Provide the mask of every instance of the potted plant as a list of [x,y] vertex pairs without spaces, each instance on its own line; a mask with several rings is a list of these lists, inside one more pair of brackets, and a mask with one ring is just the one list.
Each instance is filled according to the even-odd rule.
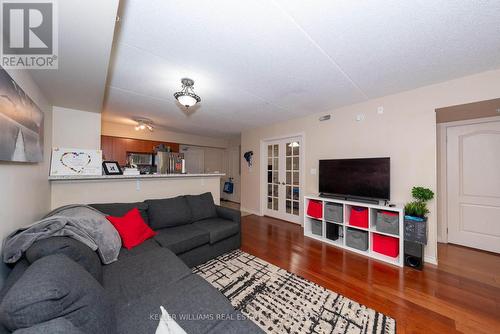
[[434,192],[427,188],[421,187],[412,187],[412,195],[415,200],[410,202],[405,205],[405,215],[407,216],[419,218],[427,222],[427,215],[429,211],[427,207],[427,202],[434,198]]
[[427,216],[429,212],[427,207],[427,203],[434,198],[434,192],[427,188],[421,187],[412,187],[412,196],[414,200],[406,204],[404,209],[405,213],[404,222],[405,220],[405,240],[417,242],[423,244],[427,244]]

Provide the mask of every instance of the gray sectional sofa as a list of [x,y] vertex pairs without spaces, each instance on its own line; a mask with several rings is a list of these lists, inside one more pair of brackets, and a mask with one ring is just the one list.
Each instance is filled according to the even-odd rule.
[[155,333],[161,313],[160,308],[161,304],[187,333],[262,333],[261,329],[233,308],[229,300],[202,278],[192,272],[190,268],[222,254],[240,247],[240,212],[214,205],[211,193],[196,196],[182,196],[168,199],[150,200],[138,203],[94,204],[90,206],[108,215],[121,216],[136,206],[146,223],[159,234],[130,250],[122,248],[118,260],[108,265],[102,265],[97,253],[78,241],[67,237],[53,237],[37,241],[26,252],[24,257],[16,263],[0,293],[0,332],[21,334],[42,333],[58,334],[105,333]]

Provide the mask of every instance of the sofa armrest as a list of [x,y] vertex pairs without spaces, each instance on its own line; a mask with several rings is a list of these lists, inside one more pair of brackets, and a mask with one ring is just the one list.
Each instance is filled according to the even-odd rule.
[[220,206],[216,205],[216,211],[219,218],[230,220],[240,225],[241,221],[241,212],[238,210],[233,209]]

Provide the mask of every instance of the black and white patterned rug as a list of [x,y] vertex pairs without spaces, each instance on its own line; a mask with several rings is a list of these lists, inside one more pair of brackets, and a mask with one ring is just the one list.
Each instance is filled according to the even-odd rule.
[[237,250],[218,257],[193,269],[194,272],[204,278],[225,295],[231,302],[234,307],[252,320],[268,333],[341,333],[345,334],[358,333],[396,333],[396,327],[395,320],[385,315],[324,288],[305,279],[271,264],[247,253]]

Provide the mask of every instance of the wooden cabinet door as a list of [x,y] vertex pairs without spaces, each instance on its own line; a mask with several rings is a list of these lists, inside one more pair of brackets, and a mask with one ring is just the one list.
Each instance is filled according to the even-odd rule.
[[131,152],[134,153],[154,153],[154,148],[161,144],[165,144],[166,146],[170,146],[172,152],[179,153],[179,144],[177,143],[145,140],[107,136],[101,136],[101,148],[105,160],[117,161],[121,165],[125,165],[127,162],[127,153]]
[[130,139],[124,138],[115,137],[113,141],[113,154],[114,160],[116,160],[120,165],[124,165],[128,162],[126,161],[128,142],[129,144]]
[[108,136],[101,136],[101,148],[103,155],[103,160],[106,161],[113,161],[115,160],[113,152],[113,145],[114,137]]

